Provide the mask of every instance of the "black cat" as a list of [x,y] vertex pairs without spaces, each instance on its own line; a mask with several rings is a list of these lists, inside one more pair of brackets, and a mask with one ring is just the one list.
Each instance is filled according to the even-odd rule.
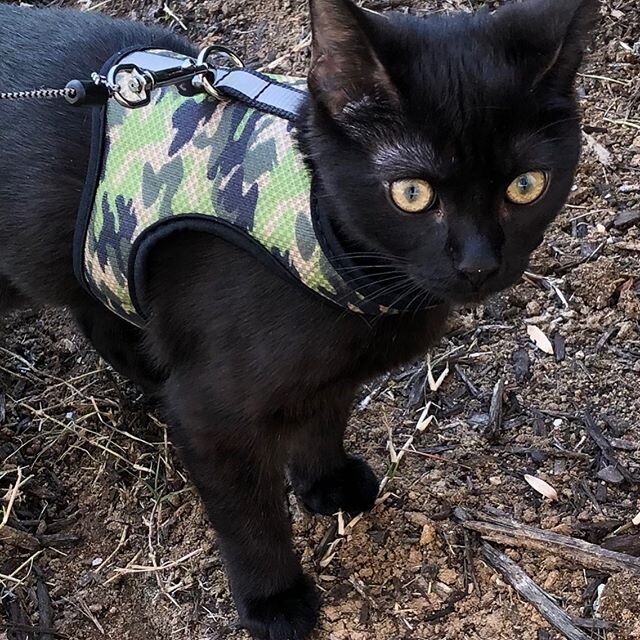
[[[116,369],[160,396],[172,419],[173,435],[215,527],[242,622],[255,636],[275,640],[306,637],[316,623],[318,599],[293,550],[284,497],[285,468],[297,495],[310,510],[325,514],[366,510],[373,506],[378,484],[368,464],[344,451],[343,436],[356,390],[363,381],[423,353],[440,335],[452,304],[477,301],[516,282],[569,193],[579,155],[580,126],[572,85],[597,8],[597,0],[532,0],[470,15],[421,18],[363,11],[347,0],[310,0],[314,41],[309,83],[310,95],[298,121],[298,141],[320,186],[321,213],[358,270],[374,281],[386,272],[397,295],[416,298],[411,312],[368,318],[339,309],[281,278],[240,248],[211,235],[187,230],[159,243],[150,256],[145,303],[151,314],[143,330],[125,322],[92,299],[77,283],[72,266],[72,236],[89,154],[90,110],[55,102],[0,102],[0,313],[24,304],[67,306],[95,347]],[[22,8],[0,5],[0,91],[63,85],[71,78],[85,78],[119,50],[150,45],[192,55],[194,46],[168,32],[86,13]]]

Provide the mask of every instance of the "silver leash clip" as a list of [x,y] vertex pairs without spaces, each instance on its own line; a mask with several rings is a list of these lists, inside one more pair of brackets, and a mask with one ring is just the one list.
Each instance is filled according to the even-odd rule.
[[150,104],[152,90],[166,86],[178,86],[189,92],[205,92],[218,100],[225,100],[224,96],[216,87],[216,76],[219,69],[209,61],[215,56],[224,58],[226,64],[233,68],[244,68],[243,62],[232,50],[220,45],[212,45],[203,49],[196,59],[180,57],[167,51],[148,50],[135,52],[126,57],[125,62],[114,65],[107,74],[105,81],[114,99],[123,106],[129,108],[137,108]]

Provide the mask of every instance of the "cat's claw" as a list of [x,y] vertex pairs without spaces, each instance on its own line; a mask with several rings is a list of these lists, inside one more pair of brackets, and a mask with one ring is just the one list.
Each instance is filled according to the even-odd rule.
[[379,486],[378,480],[368,464],[360,458],[348,456],[345,465],[338,470],[319,479],[308,489],[298,492],[298,495],[307,509],[311,512],[330,516],[340,510],[353,514],[371,510],[375,504]]
[[306,576],[302,575],[290,588],[265,598],[246,599],[238,608],[241,614],[241,626],[248,630],[254,638],[262,640],[301,640],[308,638],[317,621],[319,604],[319,599],[313,582]]

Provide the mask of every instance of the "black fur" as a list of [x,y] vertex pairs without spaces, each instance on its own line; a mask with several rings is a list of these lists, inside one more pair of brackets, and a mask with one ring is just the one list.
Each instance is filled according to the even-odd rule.
[[[72,235],[88,158],[90,110],[59,103],[0,103],[0,313],[22,304],[68,306],[99,352],[119,370],[161,398],[172,419],[174,439],[202,497],[218,537],[242,621],[256,636],[276,640],[305,637],[316,622],[317,596],[293,552],[283,493],[286,467],[294,487],[308,508],[323,513],[369,509],[375,500],[376,480],[366,463],[345,454],[343,437],[354,395],[363,381],[423,353],[442,331],[452,302],[475,300],[515,283],[570,190],[579,151],[579,124],[572,86],[596,0],[533,0],[488,14],[422,19],[405,16],[383,17],[361,11],[346,0],[311,0],[315,43],[310,84],[313,94],[300,121],[300,143],[322,185],[323,214],[355,261],[373,278],[389,278],[389,290],[420,302],[438,301],[435,307],[395,317],[363,318],[336,309],[278,277],[241,250],[219,239],[187,231],[160,242],[150,256],[145,307],[152,312],[144,332],[130,327],[92,301],[77,284],[72,271]],[[71,78],[85,78],[120,48],[150,45],[192,53],[193,46],[168,32],[68,11],[21,9],[0,5],[0,91],[63,85]],[[438,192],[438,206],[425,214],[407,216],[394,209],[387,196],[385,183],[410,176],[429,180]],[[534,204],[521,208],[505,203],[504,189],[517,174],[541,168],[551,175],[547,193]],[[495,265],[472,279],[463,265]]]

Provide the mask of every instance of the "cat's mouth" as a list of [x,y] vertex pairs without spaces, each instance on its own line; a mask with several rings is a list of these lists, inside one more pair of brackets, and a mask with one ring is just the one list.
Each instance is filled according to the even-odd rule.
[[474,284],[462,276],[457,276],[452,283],[450,279],[445,283],[423,282],[421,286],[423,289],[427,289],[435,296],[451,304],[468,304],[473,305],[480,304],[489,297],[509,287],[517,281],[519,277],[511,277],[505,273],[504,268],[500,270],[480,284]]

